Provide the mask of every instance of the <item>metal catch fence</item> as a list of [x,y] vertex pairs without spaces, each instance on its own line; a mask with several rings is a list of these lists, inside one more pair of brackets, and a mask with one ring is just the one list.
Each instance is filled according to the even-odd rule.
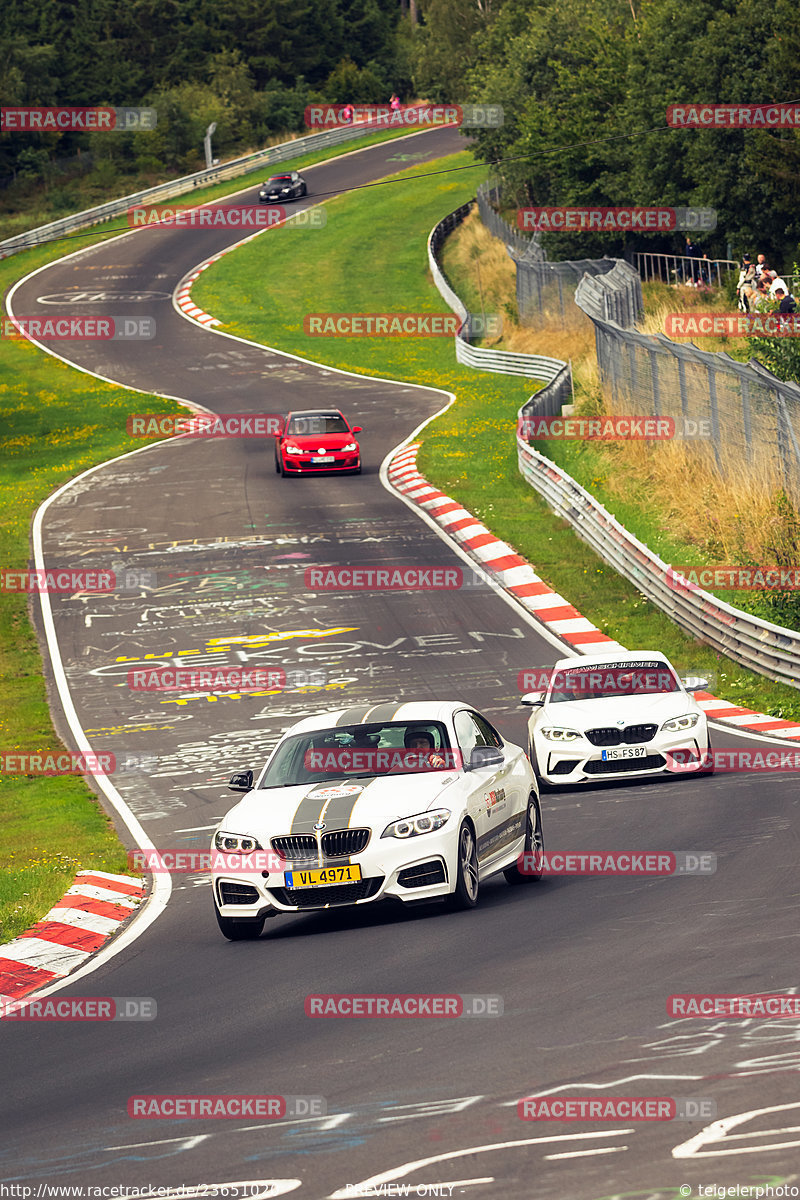
[[691,344],[677,344],[662,334],[648,335],[623,327],[603,315],[598,279],[586,276],[576,291],[576,303],[594,321],[600,379],[609,396],[613,411],[645,416],[662,416],[674,419],[676,438],[698,455],[706,455],[723,477],[740,477],[743,467],[768,488],[782,488],[800,505],[800,385],[782,381],[755,360],[745,365],[724,353],[703,351]]

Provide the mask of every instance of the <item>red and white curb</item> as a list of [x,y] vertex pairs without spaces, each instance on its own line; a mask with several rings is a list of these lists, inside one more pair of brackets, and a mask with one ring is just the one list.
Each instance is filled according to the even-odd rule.
[[78,873],[62,899],[38,922],[8,944],[0,945],[0,1003],[12,1001],[67,975],[81,965],[105,943],[135,911],[145,894],[145,884],[131,877],[89,870]]
[[268,226],[258,230],[207,259],[200,264],[180,281],[174,295],[174,301],[179,310],[188,317],[207,327],[217,327],[224,323],[212,315],[207,313],[196,305],[191,298],[191,289],[193,285],[203,272],[226,255],[241,247],[261,234],[268,231]]
[[189,317],[206,326],[211,327],[219,326],[222,322],[195,305],[191,298],[191,287],[203,271],[224,256],[228,251],[224,250],[205,261],[190,274],[182,279],[175,294],[175,302],[182,312]]
[[[401,449],[392,459],[388,467],[388,479],[393,488],[426,512],[461,548],[465,550],[539,621],[569,646],[580,653],[589,653],[596,648],[625,651],[625,647],[605,634],[584,617],[566,600],[536,575],[531,564],[506,543],[500,540],[480,521],[456,501],[431,485],[417,469],[416,460],[420,443],[413,443]],[[705,692],[696,692],[694,698],[710,719],[754,732],[800,739],[800,723],[780,719],[735,705]]]
[[388,478],[393,487],[426,511],[440,526],[534,616],[560,638],[574,648],[601,645],[605,648],[624,650],[622,646],[596,627],[535,573],[531,564],[493,534],[484,525],[457,502],[432,486],[418,471],[415,462],[420,443],[414,443],[401,450],[392,460],[388,468]]

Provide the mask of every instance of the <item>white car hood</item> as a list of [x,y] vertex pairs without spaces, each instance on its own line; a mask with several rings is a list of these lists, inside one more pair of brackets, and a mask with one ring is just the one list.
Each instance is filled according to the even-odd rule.
[[435,805],[438,797],[446,807],[445,799],[458,775],[454,770],[347,780],[343,779],[281,788],[255,790],[247,794],[222,820],[219,827],[227,832],[254,835],[265,849],[265,839],[281,835],[314,833],[314,824],[324,820],[328,831],[351,827],[383,828],[392,821],[420,813]]
[[599,727],[615,726],[620,721],[626,725],[652,723],[659,725],[670,719],[687,713],[701,711],[693,698],[685,693],[666,693],[649,695],[644,694],[598,699],[578,700],[545,705],[540,711],[541,715],[536,723],[537,727],[552,726],[584,730]]

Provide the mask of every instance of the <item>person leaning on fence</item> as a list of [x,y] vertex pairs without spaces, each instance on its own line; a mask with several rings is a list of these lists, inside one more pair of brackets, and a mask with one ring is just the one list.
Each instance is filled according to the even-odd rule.
[[770,273],[771,279],[769,290],[771,296],[777,295],[778,291],[782,291],[786,294],[788,294],[788,288],[785,282],[775,271]]
[[740,311],[746,312],[750,311],[749,302],[754,290],[753,284],[756,276],[756,267],[752,262],[749,254],[745,253],[742,258],[736,290],[737,300],[737,306]]

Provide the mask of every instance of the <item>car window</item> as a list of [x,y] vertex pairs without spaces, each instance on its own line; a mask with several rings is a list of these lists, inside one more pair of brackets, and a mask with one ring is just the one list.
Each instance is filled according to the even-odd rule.
[[338,414],[309,414],[295,416],[291,418],[286,431],[288,435],[299,436],[320,436],[332,433],[349,432],[349,427],[343,417]]
[[[450,769],[457,765],[458,756],[451,749],[445,728],[440,722],[415,720],[328,728],[290,737],[278,746],[258,784],[258,788],[265,788],[315,784],[333,780]],[[406,746],[413,740],[425,741],[425,746]]]
[[465,710],[461,710],[455,716],[454,724],[459,746],[464,756],[465,763],[469,762],[471,750],[476,746],[485,746],[492,743],[487,741],[484,733],[476,723],[471,713]]
[[481,714],[475,713],[471,713],[472,717],[484,737],[484,742],[479,744],[501,748],[503,747],[503,742],[501,737],[491,724]]
[[659,660],[643,660],[637,662],[623,661],[571,667],[554,673],[547,699],[550,704],[636,695],[651,695],[677,692],[682,689],[679,681],[667,663]]

